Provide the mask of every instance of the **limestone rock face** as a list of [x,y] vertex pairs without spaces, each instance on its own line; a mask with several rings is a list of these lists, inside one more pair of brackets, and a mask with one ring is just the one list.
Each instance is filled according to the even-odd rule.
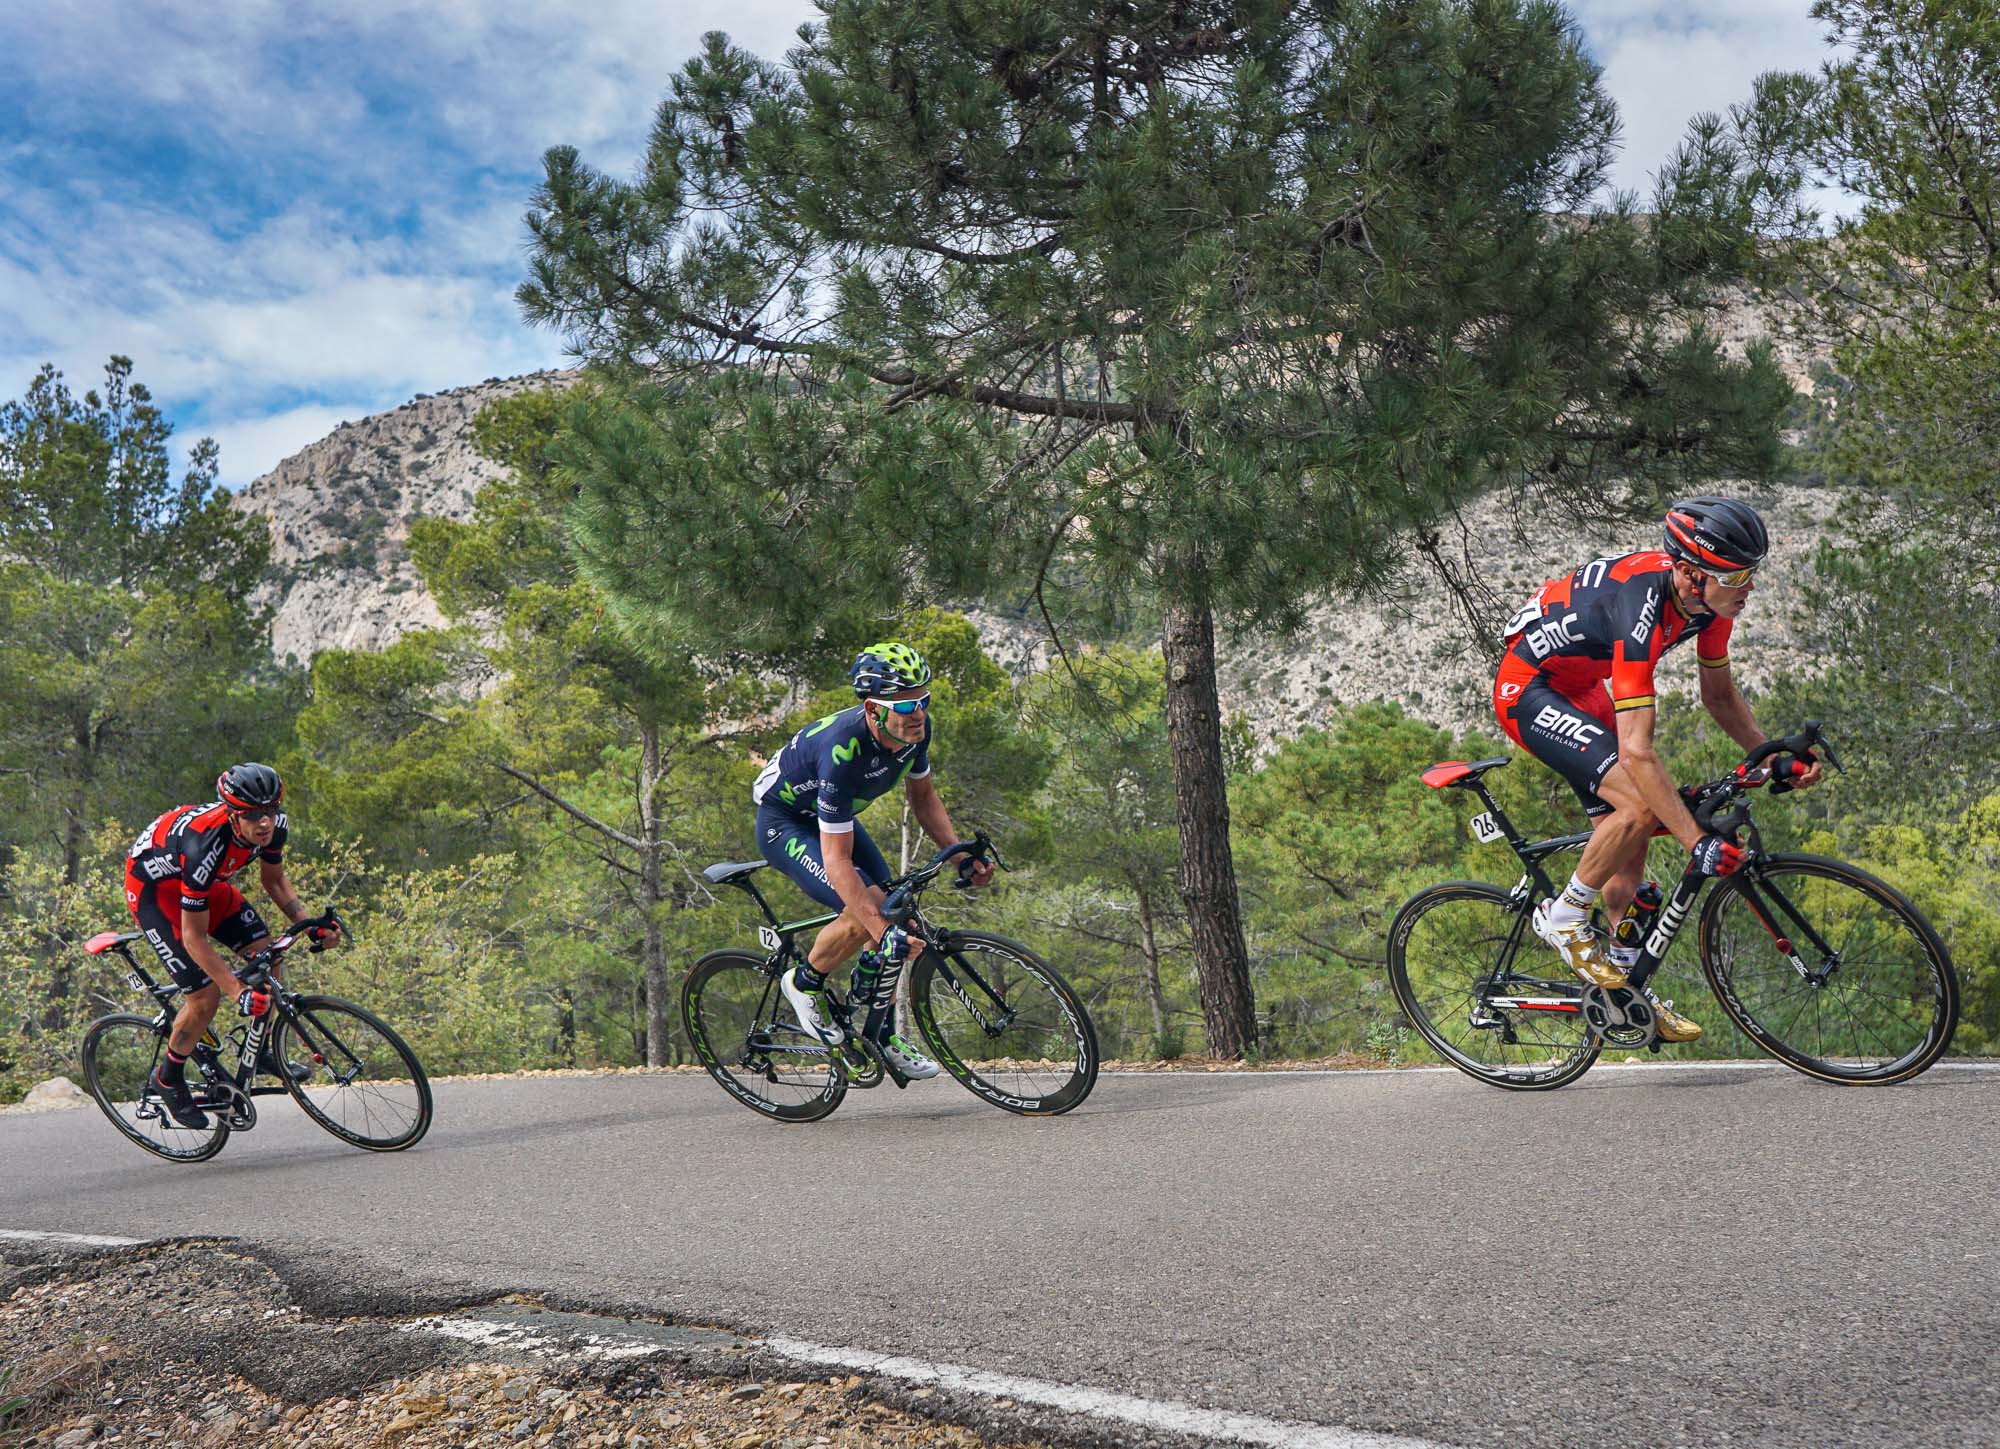
[[551,370],[418,397],[389,412],[338,426],[329,436],[293,455],[235,495],[235,505],[268,518],[279,577],[259,602],[275,605],[273,653],[305,663],[322,649],[378,649],[409,631],[443,622],[405,552],[410,520],[420,516],[469,517],[473,496],[501,470],[474,452],[471,441],[472,420],[485,404],[528,390],[566,386],[578,374]]

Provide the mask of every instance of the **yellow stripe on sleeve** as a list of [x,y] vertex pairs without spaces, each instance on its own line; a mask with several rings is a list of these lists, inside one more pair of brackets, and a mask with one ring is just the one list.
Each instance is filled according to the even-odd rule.
[[1730,662],[1728,656],[1714,659],[1702,658],[1698,657],[1698,661],[1702,668],[1728,668]]
[[1648,695],[1614,701],[1614,712],[1620,712],[1637,709],[1650,709],[1655,707],[1656,699],[1655,695]]

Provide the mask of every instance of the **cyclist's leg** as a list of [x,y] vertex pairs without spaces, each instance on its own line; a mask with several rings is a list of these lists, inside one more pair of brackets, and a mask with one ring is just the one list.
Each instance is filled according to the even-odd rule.
[[127,902],[137,925],[171,980],[185,993],[169,1035],[169,1050],[181,1060],[191,1053],[216,1013],[221,993],[185,947],[180,938],[178,916],[179,880],[166,882],[176,906],[171,912],[159,898],[159,887],[149,883],[138,887],[128,874]]
[[1589,691],[1563,697],[1602,728],[1610,750],[1600,758],[1593,755],[1589,766],[1598,773],[1587,789],[1595,805],[1592,840],[1578,866],[1579,878],[1597,884],[1607,920],[1614,923],[1621,918],[1643,877],[1647,846],[1657,823],[1619,753],[1615,712],[1608,690],[1600,685]]
[[1585,980],[1604,987],[1623,985],[1624,972],[1610,963],[1588,919],[1606,886],[1627,866],[1626,822],[1615,801],[1602,797],[1598,787],[1619,759],[1609,700],[1566,696],[1539,674],[1511,681],[1504,670],[1494,689],[1496,713],[1511,739],[1564,777],[1592,822],[1592,834],[1574,873],[1554,900],[1536,908],[1533,929]]
[[[764,805],[756,816],[759,847],[766,860],[791,880],[813,901],[843,914],[819,933],[808,953],[808,962],[823,975],[835,970],[869,940],[869,932],[851,912],[827,878],[817,823]],[[878,908],[885,894],[883,886],[889,877],[886,861],[858,821],[854,828],[852,860]]]

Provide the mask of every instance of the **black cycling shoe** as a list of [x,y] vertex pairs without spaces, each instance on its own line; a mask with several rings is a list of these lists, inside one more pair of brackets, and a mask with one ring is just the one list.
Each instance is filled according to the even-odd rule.
[[281,1064],[272,1052],[268,1042],[259,1048],[256,1071],[260,1074],[300,1082],[307,1080],[312,1075],[312,1069],[305,1064],[288,1059]]
[[169,1115],[182,1126],[191,1130],[204,1131],[210,1127],[209,1117],[195,1102],[185,1080],[170,1084],[162,1081],[156,1069],[151,1085]]

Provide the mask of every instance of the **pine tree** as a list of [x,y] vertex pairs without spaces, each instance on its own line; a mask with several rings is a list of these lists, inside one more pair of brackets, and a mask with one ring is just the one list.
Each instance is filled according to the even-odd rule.
[[1313,599],[1365,587],[1399,564],[1413,536],[1465,498],[1497,487],[1604,508],[1611,479],[1645,494],[1678,482],[1769,470],[1785,388],[1764,350],[1733,365],[1695,322],[1715,283],[1748,260],[1760,189],[1727,128],[1707,119],[1665,168],[1653,218],[1600,199],[1618,136],[1615,111],[1566,13],[1539,0],[1402,0],[1346,5],[1267,0],[1054,0],[1031,6],[965,5],[953,0],[830,0],[780,66],[711,37],[670,83],[640,176],[619,182],[555,147],[532,214],[532,276],[519,292],[525,313],[625,380],[575,410],[565,465],[580,487],[580,562],[636,630],[808,646],[837,614],[905,599],[1011,595],[1054,615],[1079,600],[1158,603],[1180,852],[1178,884],[1197,953],[1209,1051],[1236,1058],[1256,1039],[1228,824],[1216,679],[1216,627],[1295,626]]

